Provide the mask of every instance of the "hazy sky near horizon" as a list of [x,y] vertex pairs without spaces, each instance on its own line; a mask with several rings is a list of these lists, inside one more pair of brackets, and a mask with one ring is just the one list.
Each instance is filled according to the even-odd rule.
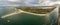
[[[47,5],[51,3],[55,4],[53,3],[55,2],[50,2],[50,0],[0,0],[0,6],[26,6],[24,5],[31,6],[37,6],[41,4],[41,5]],[[43,2],[44,3],[43,4],[39,2],[42,2],[42,1],[46,1],[48,2]],[[45,4],[45,3],[46,3],[47,4]]]
[[29,5],[34,5],[38,3],[40,1],[36,0],[0,0],[0,6],[17,6],[22,5],[20,6]]

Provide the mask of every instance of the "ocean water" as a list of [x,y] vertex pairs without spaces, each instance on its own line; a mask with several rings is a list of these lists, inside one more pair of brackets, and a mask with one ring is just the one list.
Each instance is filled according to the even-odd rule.
[[55,13],[53,13],[51,14],[49,20],[50,18],[50,22],[46,21],[46,17],[45,19],[46,16],[39,16],[28,14],[24,13],[11,16],[8,17],[4,19],[1,18],[2,16],[13,12],[16,12],[16,10],[12,10],[8,8],[7,9],[4,5],[4,7],[0,7],[0,25],[56,25],[58,23],[54,21],[56,21],[55,17],[56,19],[55,15],[56,17]]

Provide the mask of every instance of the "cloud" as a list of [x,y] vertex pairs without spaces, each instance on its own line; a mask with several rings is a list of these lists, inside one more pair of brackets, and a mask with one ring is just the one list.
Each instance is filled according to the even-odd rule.
[[13,2],[17,2],[19,0],[7,0]]
[[41,1],[44,1],[42,0],[0,0],[0,6],[26,6],[24,5],[31,6],[37,6],[44,5],[48,5],[55,4],[60,4],[60,3],[59,3],[60,1],[59,2],[53,2],[49,2],[49,0],[42,3],[38,3]]
[[27,5],[32,6],[33,5],[37,5],[38,1],[39,0],[1,0],[0,5],[1,6],[6,6],[11,5],[12,6],[19,5],[24,6],[22,5]]
[[22,0],[8,0],[6,1],[13,2],[22,2]]

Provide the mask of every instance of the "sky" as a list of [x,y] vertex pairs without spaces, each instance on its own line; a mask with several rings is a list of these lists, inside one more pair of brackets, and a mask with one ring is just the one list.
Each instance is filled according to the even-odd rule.
[[30,5],[36,5],[38,2],[38,0],[0,0],[0,6],[19,6]]
[[[58,2],[55,1],[56,2],[53,2],[49,0],[0,0],[0,6],[26,6],[24,5],[30,6],[34,6],[45,5],[55,4],[55,3],[59,4],[60,1]],[[54,0],[53,0],[53,1],[54,1]]]

